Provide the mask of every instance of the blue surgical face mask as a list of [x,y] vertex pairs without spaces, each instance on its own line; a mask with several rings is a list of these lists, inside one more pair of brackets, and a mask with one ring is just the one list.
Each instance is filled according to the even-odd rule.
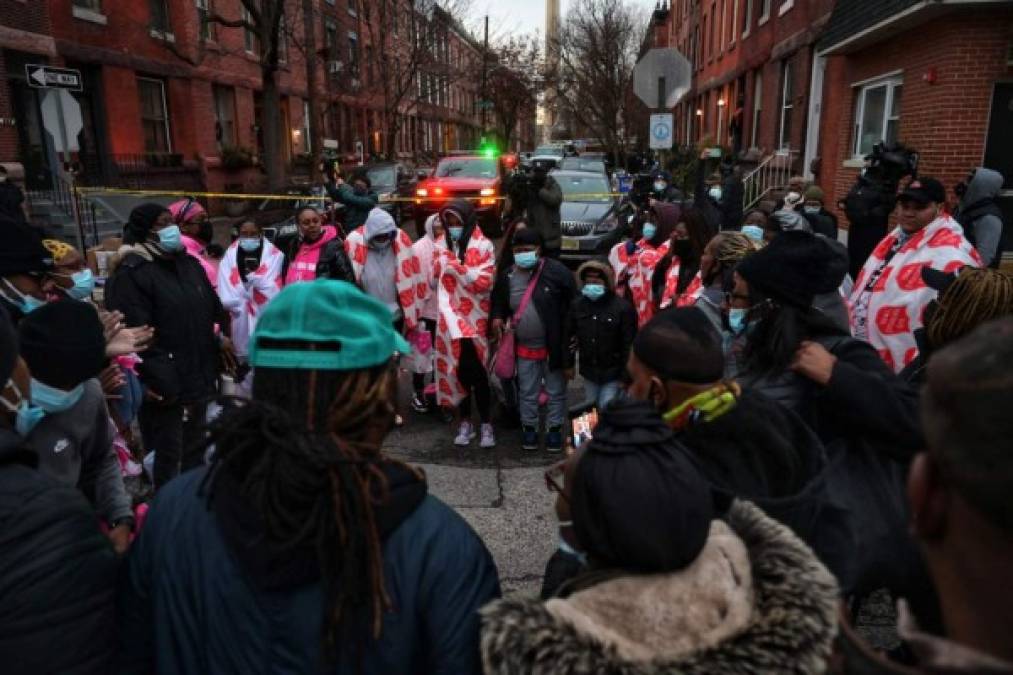
[[253,238],[245,237],[239,239],[239,246],[243,251],[250,252],[257,250],[261,244],[261,240],[259,237]]
[[31,399],[34,405],[49,413],[55,413],[62,412],[71,408],[79,402],[84,393],[84,385],[80,384],[68,391],[52,387],[32,378],[31,383]]
[[73,273],[70,277],[74,284],[70,289],[65,289],[65,293],[71,298],[77,300],[84,300],[90,297],[95,287],[95,279],[93,274],[89,268],[86,268],[77,272]]
[[722,188],[719,186],[713,186],[708,191],[709,196],[715,200],[718,201],[722,198]]
[[9,280],[3,278],[3,282],[6,287],[18,300],[14,300],[7,296],[8,301],[15,305],[22,313],[26,315],[44,305],[46,301],[40,300],[31,295],[27,295],[18,290]]
[[459,241],[463,233],[463,227],[459,226],[451,226],[447,228],[449,232],[451,239],[455,241]]
[[538,259],[538,255],[537,251],[523,251],[514,254],[516,255],[514,256],[516,265],[524,269],[532,269],[537,263]]
[[4,398],[0,397],[0,404],[10,412],[15,413],[15,432],[22,437],[27,437],[35,427],[45,416],[45,411],[41,408],[30,404],[12,379],[7,382],[18,397],[17,403],[11,403]]
[[643,225],[642,231],[644,239],[648,240],[652,240],[657,232],[657,225],[651,222],[648,222]]
[[603,284],[594,283],[584,284],[581,290],[583,295],[590,300],[594,301],[602,298],[605,294],[606,290]]
[[654,191],[658,193],[664,192],[667,188],[667,184],[663,181],[658,181],[653,184]]
[[817,214],[821,212],[821,207],[815,206],[804,206],[804,212],[808,214]]
[[181,239],[181,232],[178,225],[171,225],[157,232],[158,239],[162,247],[168,251],[178,251],[183,247]]
[[741,229],[741,233],[752,240],[758,242],[763,242],[764,231],[760,226],[754,225],[744,225]]
[[734,335],[741,335],[746,329],[748,325],[748,315],[749,309],[737,308],[730,308],[728,312],[728,324],[731,331]]

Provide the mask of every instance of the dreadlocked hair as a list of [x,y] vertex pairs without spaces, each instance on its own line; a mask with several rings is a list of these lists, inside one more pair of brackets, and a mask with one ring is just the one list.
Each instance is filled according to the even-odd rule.
[[[381,542],[374,509],[388,498],[388,484],[380,464],[397,462],[381,457],[375,438],[382,437],[394,415],[395,371],[389,363],[363,371],[315,371],[258,367],[253,386],[253,399],[224,414],[211,428],[208,441],[216,450],[205,488],[212,499],[218,480],[226,474],[239,485],[239,490],[264,523],[267,539],[284,551],[307,547],[315,550],[325,597],[325,613],[322,639],[325,653],[333,656],[335,646],[354,629],[362,631],[367,611],[372,638],[380,637],[383,613],[392,606],[384,584]],[[345,621],[351,616],[360,621]]]
[[997,270],[966,267],[962,269],[951,285],[939,296],[937,310],[926,319],[926,337],[933,349],[939,349],[971,332],[975,327],[992,319],[1013,314],[1013,277]]
[[[713,239],[713,253],[714,261],[720,266],[717,272],[722,275],[722,286],[725,291],[731,291],[734,269],[736,265],[748,255],[758,250],[753,240],[739,232],[720,232]],[[702,280],[709,286],[715,279],[712,275],[712,278]]]

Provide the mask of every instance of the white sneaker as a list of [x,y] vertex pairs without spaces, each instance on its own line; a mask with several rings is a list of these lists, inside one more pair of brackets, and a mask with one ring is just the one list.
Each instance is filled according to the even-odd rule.
[[485,423],[486,424],[481,424],[480,447],[486,449],[495,447],[496,443],[493,427],[491,424]]
[[460,426],[458,433],[454,441],[455,446],[464,447],[469,446],[476,436],[473,425],[468,421],[463,421]]

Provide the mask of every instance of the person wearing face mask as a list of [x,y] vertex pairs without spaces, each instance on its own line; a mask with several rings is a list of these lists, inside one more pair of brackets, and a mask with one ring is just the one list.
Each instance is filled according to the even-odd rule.
[[113,440],[115,430],[110,421],[103,391],[96,377],[106,366],[104,328],[93,307],[81,302],[54,302],[26,316],[19,326],[20,351],[32,374],[30,392],[32,403],[43,411],[44,415],[25,438],[26,444],[37,453],[41,472],[68,486],[77,486],[91,501],[99,518],[110,527],[109,536],[119,554],[126,551],[134,524],[131,500],[125,489]]
[[199,262],[185,252],[179,227],[172,222],[171,213],[163,206],[149,202],[134,208],[124,229],[124,245],[113,260],[112,271],[105,289],[106,308],[122,313],[127,327],[152,326],[155,337],[139,355],[143,361],[136,367],[146,393],[139,417],[145,448],[155,451],[154,485],[159,488],[180,472],[202,463],[202,455],[192,450],[200,438],[205,419],[205,400],[217,390],[220,359],[232,357],[231,343],[216,332],[216,324],[225,314],[220,301]]
[[321,214],[313,206],[304,206],[296,214],[296,220],[298,235],[282,246],[285,256],[282,271],[284,285],[323,278],[355,282],[351,264],[345,251],[345,244],[334,226],[324,224]]
[[54,267],[50,277],[54,283],[54,290],[67,298],[80,301],[90,301],[95,287],[95,277],[91,270],[86,264],[84,258],[73,246],[54,239],[46,239],[41,243],[53,257]]
[[245,372],[248,361],[249,339],[253,332],[258,318],[270,300],[277,295],[282,286],[282,270],[285,258],[281,251],[263,236],[262,228],[253,221],[245,221],[240,225],[236,241],[227,249],[219,270],[218,293],[224,309],[231,315],[231,339],[235,346],[236,357]]
[[[704,288],[694,305],[704,313],[716,329],[728,338],[731,337],[724,316],[725,295],[733,289],[733,273],[737,264],[748,255],[759,249],[756,243],[743,233],[725,232],[716,235],[705,245],[700,264],[700,275]],[[735,377],[735,358],[726,358],[725,377]],[[726,355],[728,352],[728,341],[726,338]]]
[[325,183],[325,188],[332,200],[344,206],[344,225],[348,233],[364,225],[372,210],[377,207],[379,200],[377,193],[372,190],[370,180],[365,172],[355,172],[347,183],[340,176],[336,176],[333,184]]
[[[837,256],[828,239],[807,233],[784,232],[764,249],[746,257],[736,268],[733,290],[729,297],[729,324],[746,336],[739,379],[743,386],[759,391],[797,413],[823,441],[835,470],[828,476],[832,497],[852,512],[859,539],[854,558],[854,590],[858,596],[885,587],[897,595],[911,599],[921,617],[938,615],[925,573],[907,531],[907,514],[903,496],[907,465],[924,444],[917,412],[919,392],[895,374],[869,343],[854,338],[831,317],[814,307],[814,299],[827,281],[827,270]],[[736,322],[732,311],[743,316]]]
[[852,334],[858,339],[868,341],[895,372],[899,372],[916,358],[918,350],[913,331],[922,326],[924,309],[938,294],[922,281],[921,269],[927,266],[947,273],[966,265],[982,267],[982,259],[964,235],[961,226],[945,212],[945,189],[937,179],[922,176],[911,181],[898,197],[898,226],[878,244],[857,276],[849,302]]
[[629,297],[637,312],[639,326],[644,325],[655,313],[657,304],[654,300],[652,283],[657,265],[668,252],[671,245],[672,235],[681,220],[682,209],[680,205],[657,202],[650,207],[643,223],[641,240],[636,244],[636,252],[629,260],[627,269]]
[[801,207],[802,214],[809,223],[813,232],[836,241],[838,237],[838,221],[836,216],[824,208],[824,192],[819,186],[811,185],[805,190],[803,203]]
[[623,368],[637,329],[636,314],[629,300],[615,295],[613,270],[607,262],[592,260],[583,264],[577,271],[577,277],[581,285],[581,295],[572,303],[568,317],[568,326],[564,332],[572,337],[571,345],[577,352],[586,397],[585,404],[603,410],[619,393]]
[[508,326],[515,336],[517,385],[522,432],[522,449],[532,451],[539,448],[539,397],[543,387],[548,396],[545,443],[547,453],[557,453],[563,450],[563,427],[567,416],[566,382],[573,378],[573,355],[571,351],[566,318],[576,294],[576,285],[571,272],[557,260],[542,257],[542,237],[533,227],[515,231],[513,242],[514,266],[501,271],[492,294],[492,330],[494,338],[499,339]]
[[414,331],[419,327],[419,310],[428,293],[428,286],[423,278],[421,263],[413,249],[411,240],[407,233],[397,227],[391,215],[377,207],[372,209],[363,226],[349,233],[345,243],[346,251],[352,266],[355,282],[368,294],[383,302],[391,312],[397,328],[403,335]]
[[180,227],[181,240],[187,253],[195,258],[201,265],[207,275],[212,286],[216,288],[218,281],[218,263],[207,251],[208,246],[212,243],[213,235],[213,229],[208,214],[201,204],[192,197],[172,203],[168,206],[173,222]]
[[672,180],[671,175],[667,172],[659,170],[654,172],[652,179],[652,188],[651,199],[658,201],[670,203],[682,202],[683,198],[682,192],[671,184]]
[[92,506],[76,486],[57,481],[36,468],[40,458],[23,441],[45,413],[30,401],[32,374],[20,356],[15,332],[5,308],[0,307],[0,458],[0,571],[0,597],[4,598],[0,621],[0,654],[4,654],[4,672],[14,675],[41,673],[75,673],[97,675],[109,672],[116,636],[115,593],[120,557],[99,529]]
[[3,233],[3,244],[0,248],[0,302],[4,305],[16,325],[24,316],[44,305],[48,294],[53,292],[56,286],[55,280],[50,275],[54,267],[53,255],[45,248],[37,235],[26,226],[9,220],[4,224],[0,218],[0,229]]
[[707,167],[710,156],[710,151],[706,149],[702,151],[696,178],[696,182],[692,205],[701,211],[707,224],[715,233],[720,230],[727,229],[738,230],[741,224],[742,211],[741,192],[738,207],[738,216],[736,220],[725,223],[725,212],[728,207],[728,200],[733,196],[724,194],[723,180],[722,175],[718,172],[707,174]]
[[474,207],[466,200],[454,200],[439,213],[447,234],[434,251],[434,275],[436,279],[438,319],[436,330],[435,374],[438,405],[445,410],[452,409],[459,428],[454,442],[457,447],[468,447],[476,436],[471,418],[473,400],[476,405],[481,426],[480,448],[495,447],[495,436],[491,421],[491,392],[486,365],[489,355],[491,292],[496,277],[495,247],[477,225]]
[[960,201],[954,213],[954,218],[963,227],[965,236],[976,248],[983,261],[984,266],[998,269],[1002,259],[1003,251],[1002,247],[1003,217],[1001,209],[996,201],[1004,183],[1004,177],[1000,172],[979,166],[970,172],[967,179],[953,188]]
[[655,266],[651,279],[652,300],[658,311],[673,306],[681,307],[693,305],[703,292],[703,282],[699,272],[702,254],[707,244],[716,233],[709,229],[700,211],[694,208],[683,210],[679,221],[672,233],[668,250]]
[[591,441],[568,458],[561,470],[546,475],[548,487],[555,491],[562,540],[587,562],[584,571],[555,590],[550,599],[514,598],[495,602],[483,609],[482,656],[486,675],[617,673],[706,673],[717,675],[747,672],[825,673],[836,631],[837,585],[832,575],[798,536],[749,501],[736,499],[723,510],[717,507],[707,479],[651,404],[643,401],[615,402],[603,414]]

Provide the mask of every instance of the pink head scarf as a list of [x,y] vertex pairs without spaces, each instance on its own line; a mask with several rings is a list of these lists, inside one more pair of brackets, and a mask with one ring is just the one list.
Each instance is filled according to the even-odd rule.
[[189,199],[185,199],[174,202],[167,207],[172,216],[173,222],[180,225],[190,222],[206,212],[200,203],[195,200]]

